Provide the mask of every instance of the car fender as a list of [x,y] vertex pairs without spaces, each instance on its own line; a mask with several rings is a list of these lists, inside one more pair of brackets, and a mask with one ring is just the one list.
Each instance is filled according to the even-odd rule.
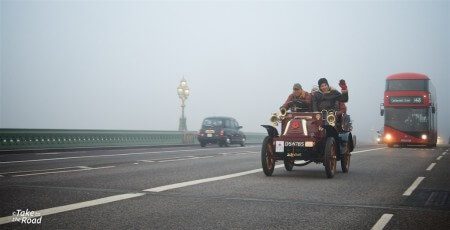
[[263,127],[267,130],[269,136],[272,137],[278,137],[279,135],[278,130],[274,127],[270,125],[260,125]]
[[[335,140],[336,145],[337,149],[338,154],[339,153],[341,152],[341,148],[340,143],[341,143],[338,132],[336,130],[333,126],[328,125],[324,125],[322,126],[326,131],[326,137],[333,137]],[[325,145],[322,147],[325,148]]]
[[352,136],[351,132],[343,132],[345,133],[341,133],[340,132],[339,137],[342,142],[347,142],[349,144],[349,148],[350,152],[352,152],[354,148],[353,135]]

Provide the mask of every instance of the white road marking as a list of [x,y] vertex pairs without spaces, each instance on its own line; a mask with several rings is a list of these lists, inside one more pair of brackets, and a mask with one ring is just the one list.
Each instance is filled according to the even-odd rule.
[[383,214],[379,220],[377,222],[371,229],[372,230],[382,230],[390,220],[393,216],[393,214]]
[[211,158],[216,157],[214,156],[204,156],[202,157],[194,157],[194,159],[198,159]]
[[[54,214],[64,212],[70,211],[83,208],[99,205],[113,202],[132,198],[142,196],[146,194],[144,193],[126,193],[128,194],[123,194],[106,197],[94,200],[77,203],[51,208],[35,211],[41,214],[41,216],[45,216]],[[7,216],[5,217],[1,217],[0,220],[0,225],[5,224],[12,222],[13,216]]]
[[[178,183],[167,185],[151,188],[143,190],[143,191],[148,192],[160,192],[169,190],[179,188],[195,185],[205,183],[222,180],[233,178],[260,172],[263,170],[261,169],[253,169],[255,170],[251,170],[237,173],[231,174],[215,177],[207,178],[196,180]],[[285,167],[284,166],[284,165],[276,165],[275,168]]]
[[[152,163],[156,161],[151,160],[139,160],[139,162],[143,162]],[[135,164],[137,164],[136,162]]]
[[84,166],[78,166],[79,168],[84,169],[92,169],[92,167]]
[[28,174],[12,175],[12,177],[20,177],[29,176],[40,175],[53,174],[58,173],[71,172],[86,171],[102,169],[111,168],[116,167],[114,166],[106,166],[104,167],[91,168],[77,169],[72,170],[54,171],[50,172],[32,173]]
[[51,152],[47,153],[38,153],[35,155],[55,155],[60,154],[62,153],[54,152],[53,153]]
[[358,153],[366,152],[371,151],[383,149],[386,149],[388,147],[384,147],[380,148],[370,149],[366,150],[356,151],[351,152],[352,155]]
[[412,194],[412,193],[423,180],[424,179],[426,178],[424,177],[418,177],[413,183],[403,194],[404,196],[408,196]]
[[182,161],[186,160],[195,159],[195,157],[193,156],[189,156],[191,157],[183,158],[172,159],[166,160],[158,160],[155,162],[162,162],[160,163],[165,162],[169,162],[178,161]]
[[36,172],[49,171],[53,170],[68,169],[75,168],[79,168],[88,167],[86,166],[74,166],[70,167],[55,168],[45,169],[33,170],[17,171],[1,172],[0,173],[1,174],[14,174],[19,173]]
[[165,158],[155,159],[151,159],[151,161],[160,161],[169,160],[173,160],[183,158],[191,158],[196,156],[181,156],[183,157],[179,157]]
[[432,169],[436,164],[437,163],[431,163],[430,166],[425,170],[427,171],[431,171]]
[[445,156],[447,152],[443,152],[442,155]]
[[436,160],[441,160],[442,156],[439,156],[439,158],[438,156]]
[[[70,157],[50,158],[40,159],[29,160],[13,161],[0,161],[0,164],[22,163],[31,162],[50,161],[61,160],[72,159],[93,158],[109,157],[122,156],[137,155],[154,154],[165,153],[190,152],[194,152],[212,150],[210,149],[184,149],[180,150],[169,150],[165,151],[147,152],[126,153],[118,154],[95,155],[82,156]],[[241,149],[244,147],[236,147],[234,148],[230,147],[228,149]],[[251,148],[253,147],[249,147],[247,148]]]

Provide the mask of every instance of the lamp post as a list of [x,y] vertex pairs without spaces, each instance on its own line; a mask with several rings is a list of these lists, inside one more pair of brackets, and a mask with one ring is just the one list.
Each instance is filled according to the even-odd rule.
[[179,131],[187,131],[186,119],[184,113],[185,101],[189,95],[189,88],[186,81],[183,76],[183,78],[180,82],[179,86],[177,87],[177,91],[178,95],[182,102],[181,105],[182,111],[182,115],[179,122]]

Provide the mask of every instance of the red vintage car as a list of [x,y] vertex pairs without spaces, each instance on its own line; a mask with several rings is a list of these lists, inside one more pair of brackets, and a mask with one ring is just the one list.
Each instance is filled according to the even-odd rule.
[[[349,170],[351,153],[355,146],[354,137],[351,133],[352,127],[349,115],[338,112],[333,110],[317,112],[287,112],[285,109],[271,116],[271,121],[274,125],[261,125],[267,129],[268,135],[263,141],[261,153],[262,168],[266,176],[271,176],[274,170],[275,162],[279,160],[283,160],[286,171],[291,171],[294,166],[303,166],[312,162],[321,163],[325,166],[325,170],[327,178],[331,178],[335,175],[337,161],[341,161],[341,169],[346,174]],[[278,123],[281,123],[281,132],[279,133],[276,127]],[[302,160],[302,163],[296,163],[295,160]],[[290,109],[293,111],[299,111],[295,109]]]

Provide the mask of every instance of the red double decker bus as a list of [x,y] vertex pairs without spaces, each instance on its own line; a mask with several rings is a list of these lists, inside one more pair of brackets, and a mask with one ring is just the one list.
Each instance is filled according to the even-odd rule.
[[387,77],[386,82],[386,86],[384,96],[384,102],[381,106],[381,116],[384,116],[384,126],[383,141],[390,147],[397,145],[403,146],[410,145],[424,145],[428,147],[435,147],[437,140],[437,105],[435,88],[430,80],[426,75],[415,73],[399,73]]

